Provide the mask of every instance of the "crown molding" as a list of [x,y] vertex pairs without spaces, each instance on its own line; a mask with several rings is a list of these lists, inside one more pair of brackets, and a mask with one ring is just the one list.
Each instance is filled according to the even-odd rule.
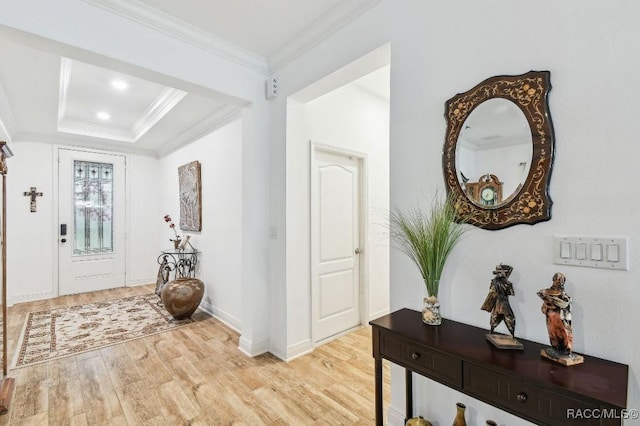
[[111,128],[101,126],[90,123],[63,119],[58,121],[57,128],[58,132],[70,133],[82,136],[106,139],[123,142],[132,143],[137,142],[130,131]]
[[213,53],[237,64],[241,65],[265,75],[267,74],[266,60],[262,57],[214,35],[178,19],[157,9],[134,0],[81,0],[87,3],[101,8],[185,42]]
[[382,0],[352,0],[350,1],[343,1],[320,17],[304,30],[278,49],[277,48],[276,52],[267,58],[267,64],[270,75],[282,68],[312,48],[380,2]]
[[7,127],[1,117],[0,118],[0,139],[5,141],[6,142],[11,143],[12,139],[11,135],[8,130]]
[[134,0],[81,0],[109,11],[215,54],[233,62],[266,75],[271,75],[289,63],[380,2],[382,0],[355,0],[343,1],[320,17],[304,30],[276,50],[277,51],[266,59],[212,34],[191,25],[153,7]]
[[[143,155],[157,158],[161,158],[209,134],[215,130],[241,117],[243,107],[227,105],[215,113],[205,118],[183,133],[178,137],[156,149],[140,148],[135,145],[130,143],[101,141],[81,138],[74,136],[70,140],[69,136],[23,132],[16,134],[11,142],[37,142],[47,144],[54,144],[78,146],[87,148],[100,149],[123,153]],[[104,136],[103,139],[109,139]]]
[[45,134],[29,132],[20,132],[14,136],[13,141],[15,143],[36,142],[51,145],[57,145],[74,146],[120,153],[142,155],[157,158],[155,151],[151,149],[147,149],[139,148],[132,144],[101,141],[59,135],[57,134]]
[[154,101],[149,107],[135,123],[132,127],[131,132],[132,136],[135,142],[141,137],[178,104],[187,94],[187,92],[172,88],[166,88]]
[[58,117],[58,122],[63,121],[66,114],[67,98],[68,93],[73,61],[65,57],[61,57],[60,75],[59,94]]
[[10,143],[12,142],[12,134],[18,131],[18,126],[4,86],[0,79],[0,139]]
[[231,122],[236,119],[241,117],[242,109],[241,107],[230,105],[226,105],[215,113],[205,118],[184,132],[179,136],[157,149],[155,153],[159,159],[209,134],[213,131]]

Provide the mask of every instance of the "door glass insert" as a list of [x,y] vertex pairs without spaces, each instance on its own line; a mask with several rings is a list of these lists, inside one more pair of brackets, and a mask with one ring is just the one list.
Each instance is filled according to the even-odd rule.
[[87,255],[113,252],[113,228],[112,224],[113,212],[113,164],[74,160],[74,167],[74,255]]

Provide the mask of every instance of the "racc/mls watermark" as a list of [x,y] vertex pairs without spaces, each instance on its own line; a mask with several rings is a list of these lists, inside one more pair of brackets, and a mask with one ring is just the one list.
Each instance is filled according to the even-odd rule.
[[624,409],[620,410],[612,409],[578,409],[568,408],[566,414],[568,419],[636,419],[640,418],[640,413],[638,409]]

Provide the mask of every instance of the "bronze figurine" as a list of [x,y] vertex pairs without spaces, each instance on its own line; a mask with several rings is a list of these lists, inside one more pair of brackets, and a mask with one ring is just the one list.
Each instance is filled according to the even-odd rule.
[[[509,296],[515,295],[513,284],[508,280],[514,268],[500,263],[493,272],[494,277],[491,281],[488,295],[486,297],[481,309],[491,313],[490,322],[490,333],[486,335],[487,339],[495,346],[501,349],[516,349],[521,350],[525,347],[515,339],[515,329],[516,321],[515,316],[509,304]],[[511,335],[511,337],[500,334],[494,333],[495,328],[503,321]]]
[[573,337],[571,320],[571,298],[565,291],[564,287],[566,279],[563,273],[554,273],[552,280],[552,284],[549,288],[540,290],[537,294],[543,301],[541,309],[542,313],[546,315],[546,324],[551,345],[551,348],[541,349],[541,355],[564,365],[575,365],[583,362],[583,357],[572,353],[573,343]]

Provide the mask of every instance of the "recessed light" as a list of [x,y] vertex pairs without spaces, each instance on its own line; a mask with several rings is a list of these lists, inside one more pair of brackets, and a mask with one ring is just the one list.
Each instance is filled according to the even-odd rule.
[[110,119],[110,114],[109,114],[106,112],[97,112],[96,115],[97,118],[101,120],[105,121]]
[[128,84],[124,81],[119,79],[115,79],[111,81],[111,83],[112,87],[117,90],[122,91],[128,88]]

